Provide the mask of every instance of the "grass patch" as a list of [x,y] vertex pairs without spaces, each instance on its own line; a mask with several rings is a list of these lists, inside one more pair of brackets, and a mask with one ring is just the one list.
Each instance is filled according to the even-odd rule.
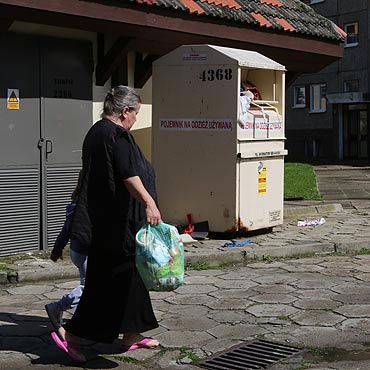
[[307,370],[311,368],[312,368],[313,365],[308,364],[306,365],[307,364],[303,364],[299,366],[296,370]]
[[233,267],[237,265],[240,266],[244,265],[244,261],[240,261],[242,262],[236,264],[235,262],[221,263],[212,263],[212,264],[204,262],[193,263],[189,262],[185,264],[185,270],[193,270],[200,271],[205,270],[220,269],[224,268]]
[[358,252],[357,254],[362,255],[369,255],[370,253],[370,249],[368,248],[361,248]]
[[[37,251],[33,252],[25,253],[14,254],[6,256],[1,256],[0,259],[0,265],[3,264],[13,264],[18,261],[29,259],[43,259],[48,260],[50,257],[50,251],[48,250],[46,251]],[[63,255],[65,254],[64,252]]]
[[360,211],[354,211],[351,213],[356,215],[363,216],[368,216],[369,214],[368,212]]
[[[24,254],[15,255],[17,254],[8,256],[0,257],[0,266],[3,265],[12,264],[15,262],[19,260],[26,259],[26,257]],[[30,257],[28,256],[27,256],[28,259]]]
[[8,266],[7,264],[1,263],[0,264],[0,271],[5,272],[12,272],[16,271],[16,270],[9,267]]
[[303,347],[311,353],[315,355],[323,355],[325,353],[325,349],[315,346],[312,346],[308,345],[308,346]]
[[197,270],[197,271],[213,269],[220,268],[220,265],[212,265],[205,263],[200,262],[198,263],[187,263],[185,267],[186,270]]
[[181,347],[180,350],[180,355],[179,360],[186,358],[188,358],[193,362],[191,363],[196,364],[203,360],[197,356],[197,355],[193,353],[191,349],[185,347]]
[[302,198],[306,200],[322,200],[322,196],[318,191],[316,181],[316,177],[312,165],[300,163],[284,163],[284,198]]
[[142,363],[142,361],[135,359],[135,358],[118,356],[114,355],[104,355],[101,357],[103,357],[109,360],[110,359],[112,359],[118,362],[126,364],[130,364],[141,365]]

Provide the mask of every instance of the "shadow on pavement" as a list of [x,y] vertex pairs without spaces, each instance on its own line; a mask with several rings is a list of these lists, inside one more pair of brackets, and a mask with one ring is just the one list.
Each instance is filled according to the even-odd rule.
[[[34,365],[49,365],[47,369],[52,369],[55,364],[57,369],[62,365],[66,366],[81,367],[68,358],[53,342],[50,335],[52,328],[48,320],[44,317],[1,312],[0,315],[0,351],[5,353],[1,355],[0,368],[4,368],[6,364],[6,352],[13,352],[12,357],[12,362],[7,369],[15,369],[23,368],[29,361],[29,357],[33,358],[30,362]],[[87,345],[81,346],[88,360],[82,367],[88,369],[110,369],[120,366],[116,363],[101,356]],[[113,344],[109,353],[118,353],[120,347]],[[14,352],[18,352],[17,359],[17,364],[13,363],[14,359]],[[18,366],[13,368],[13,365]]]

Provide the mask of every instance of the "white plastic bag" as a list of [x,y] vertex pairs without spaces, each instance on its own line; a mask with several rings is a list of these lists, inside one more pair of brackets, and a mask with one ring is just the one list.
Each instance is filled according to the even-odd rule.
[[174,290],[183,283],[184,273],[184,247],[177,229],[173,226],[162,222],[158,225],[154,226],[147,224],[142,227],[136,235],[136,254],[135,258],[136,266],[145,285],[149,291],[170,291]]
[[326,222],[324,218],[322,217],[314,219],[306,219],[302,221],[298,221],[297,224],[298,227],[312,226],[321,225],[325,223]]

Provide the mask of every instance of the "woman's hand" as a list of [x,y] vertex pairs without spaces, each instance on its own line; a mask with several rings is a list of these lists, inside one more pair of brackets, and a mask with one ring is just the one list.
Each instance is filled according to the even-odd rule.
[[146,215],[147,223],[149,223],[151,225],[158,225],[161,221],[161,216],[160,212],[157,207],[153,199],[146,204]]

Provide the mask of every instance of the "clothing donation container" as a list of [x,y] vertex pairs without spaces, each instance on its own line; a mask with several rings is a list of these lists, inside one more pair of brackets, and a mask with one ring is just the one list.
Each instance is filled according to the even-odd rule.
[[211,232],[245,232],[273,227],[283,222],[283,200],[284,156],[288,153],[284,148],[284,111],[285,67],[256,52],[209,45],[184,45],[153,62],[153,85],[152,160],[156,173],[159,204],[163,220],[177,224],[187,224],[187,215],[191,214],[194,223],[207,221]]

